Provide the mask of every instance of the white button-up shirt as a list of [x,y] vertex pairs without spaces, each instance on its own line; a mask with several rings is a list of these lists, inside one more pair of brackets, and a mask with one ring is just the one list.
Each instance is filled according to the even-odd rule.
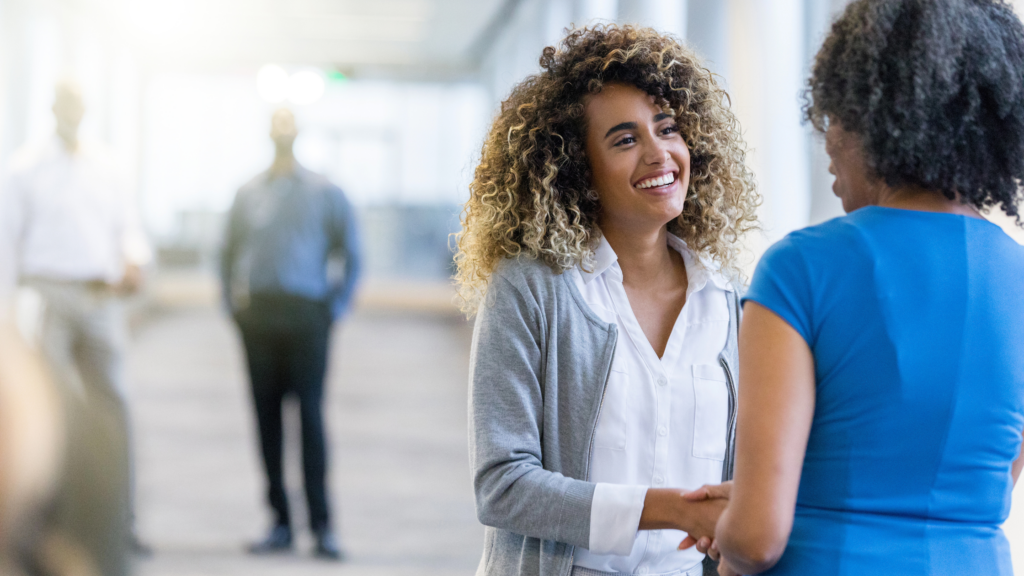
[[577,267],[574,278],[585,301],[599,317],[618,326],[619,335],[594,439],[589,480],[597,483],[591,511],[590,550],[576,550],[574,564],[594,570],[626,574],[673,575],[694,567],[704,556],[693,548],[678,552],[677,547],[687,534],[674,530],[637,531],[648,487],[669,487],[691,490],[721,481],[726,446],[728,391],[725,372],[717,357],[726,344],[730,322],[726,292],[734,290],[726,278],[709,265],[698,261],[682,240],[669,234],[668,245],[683,255],[688,281],[686,302],[674,324],[663,357],[659,358],[637,322],[623,286],[623,277],[614,251],[603,237],[595,255],[591,273]]
[[76,153],[69,153],[61,141],[56,136],[40,146],[23,150],[13,162],[5,186],[0,192],[3,201],[0,210],[0,248],[11,269],[6,276],[39,277],[58,280],[120,282],[126,263],[141,265],[151,260],[152,253],[143,231],[134,199],[110,156],[96,144],[80,143]]

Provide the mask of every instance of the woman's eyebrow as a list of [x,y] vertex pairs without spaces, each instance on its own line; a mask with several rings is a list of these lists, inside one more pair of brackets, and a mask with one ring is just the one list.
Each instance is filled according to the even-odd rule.
[[608,137],[615,132],[625,130],[633,130],[637,129],[638,125],[636,122],[624,122],[619,124],[618,124],[609,129],[604,138]]
[[[607,138],[615,132],[625,130],[635,130],[639,125],[635,122],[624,122],[614,126],[608,130],[604,137]],[[655,123],[670,117],[673,115],[662,112],[654,116],[653,120]]]

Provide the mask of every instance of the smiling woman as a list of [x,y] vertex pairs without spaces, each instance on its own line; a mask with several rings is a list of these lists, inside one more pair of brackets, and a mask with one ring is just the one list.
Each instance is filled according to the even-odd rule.
[[753,225],[758,198],[744,160],[744,146],[725,94],[691,52],[671,38],[647,29],[611,26],[572,31],[558,48],[546,48],[540,62],[544,71],[523,81],[505,101],[486,141],[465,210],[459,244],[457,278],[467,311],[477,315],[471,360],[471,454],[479,519],[488,527],[480,574],[653,574],[697,576],[703,572],[703,553],[676,548],[687,535],[710,535],[722,502],[688,502],[683,491],[731,477],[739,307],[734,284],[737,239]]
[[745,163],[745,148],[736,118],[727,106],[728,96],[691,51],[649,29],[608,27],[572,31],[559,48],[547,47],[540,61],[544,72],[521,82],[504,102],[485,142],[464,213],[464,229],[459,238],[458,279],[467,312],[474,312],[492,271],[503,258],[522,255],[540,259],[560,272],[578,265],[595,249],[599,236],[596,225],[600,204],[590,176],[592,167],[585,148],[585,97],[599,93],[605,84],[618,83],[632,86],[653,98],[655,106],[672,117],[691,154],[691,181],[685,192],[688,202],[669,226],[693,250],[721,264],[725,269],[736,270],[737,238],[753,227],[758,200],[752,175]]

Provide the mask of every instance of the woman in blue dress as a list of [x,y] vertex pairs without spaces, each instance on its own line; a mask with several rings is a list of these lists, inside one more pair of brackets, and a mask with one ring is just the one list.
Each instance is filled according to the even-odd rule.
[[1000,528],[1009,513],[1012,489],[1024,461],[1024,249],[978,213],[1000,208],[1020,223],[1021,183],[1024,178],[1024,27],[1006,3],[990,0],[859,0],[848,6],[818,53],[807,93],[806,116],[825,136],[837,193],[849,215],[793,233],[772,247],[759,263],[746,299],[740,338],[739,410],[734,484],[703,490],[692,497],[729,497],[729,503],[716,525],[714,548],[721,552],[723,573],[790,575],[1012,575],[1008,544]]

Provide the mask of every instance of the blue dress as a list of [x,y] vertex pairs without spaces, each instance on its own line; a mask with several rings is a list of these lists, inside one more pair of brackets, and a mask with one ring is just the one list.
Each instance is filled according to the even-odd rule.
[[782,559],[766,575],[1012,575],[1009,547],[1000,527],[1009,514],[1012,488],[1011,465],[1020,452],[1024,422],[1024,250],[993,223],[968,217],[871,206],[791,234],[770,248],[758,265],[747,297],[775,312],[806,340],[815,359],[816,405],[800,482],[792,534]]

